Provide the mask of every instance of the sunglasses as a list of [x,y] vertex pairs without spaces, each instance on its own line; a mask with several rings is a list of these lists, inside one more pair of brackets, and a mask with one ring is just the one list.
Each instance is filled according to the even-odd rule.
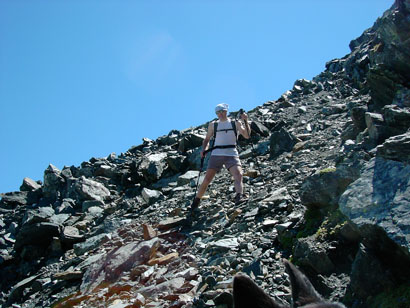
[[226,111],[227,110],[218,110],[220,111],[216,111],[216,114],[222,113]]

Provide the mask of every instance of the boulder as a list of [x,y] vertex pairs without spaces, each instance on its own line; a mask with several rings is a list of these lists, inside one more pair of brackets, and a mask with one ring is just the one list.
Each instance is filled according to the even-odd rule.
[[83,176],[78,180],[76,181],[75,186],[75,190],[79,197],[83,200],[90,200],[101,201],[101,202],[109,196],[110,196],[110,191],[102,184],[93,180],[88,179]]
[[158,293],[169,294],[175,294],[182,287],[185,282],[185,279],[181,277],[177,278],[174,278],[167,281],[165,281],[156,285],[142,288],[138,289],[137,292],[147,298],[149,298]]
[[348,185],[358,178],[358,171],[353,168],[328,168],[317,172],[313,175],[305,178],[299,191],[301,202],[308,208],[323,208],[329,206],[336,206],[342,193],[344,192]]
[[23,295],[24,290],[31,287],[31,286],[36,280],[39,276],[40,275],[36,275],[24,279],[19,282],[15,285],[13,287],[8,297],[7,304],[10,308],[12,304],[22,298],[24,294]]
[[66,198],[60,203],[62,204],[58,203],[55,207],[55,210],[56,214],[63,214],[61,213],[67,214],[71,214],[75,213],[75,209],[76,205],[75,201],[72,199]]
[[182,138],[180,142],[179,143],[178,150],[181,152],[185,152],[187,151],[201,146],[205,137],[204,135],[200,135],[195,133],[191,133]]
[[183,186],[181,185],[185,185],[191,183],[192,180],[196,179],[199,175],[199,171],[191,170],[189,171],[188,171],[184,174],[179,177],[178,178],[178,185]]
[[50,222],[50,218],[54,215],[54,209],[50,207],[39,207],[41,208],[27,210],[23,218],[23,225],[26,224],[31,224],[43,222]]
[[290,152],[298,141],[299,140],[285,129],[283,128],[282,128],[278,131],[276,131],[271,134],[270,141],[270,154],[271,158],[275,158],[285,152]]
[[35,191],[41,189],[41,185],[33,180],[27,177],[23,179],[23,182],[20,188],[20,191]]
[[383,116],[387,125],[392,127],[401,128],[404,134],[407,130],[410,126],[410,108],[400,108],[399,106],[393,105],[386,105],[388,106],[384,106],[382,110]]
[[409,164],[410,160],[410,132],[400,135],[391,137],[385,141],[382,145],[377,147],[377,156],[387,159],[399,161]]
[[162,193],[156,190],[151,190],[147,188],[144,188],[142,191],[142,196],[145,201],[149,204],[152,204],[159,200],[163,197]]
[[251,127],[251,131],[256,133],[261,136],[268,137],[270,133],[269,129],[261,123],[257,121],[252,121],[250,127]]
[[145,157],[142,161],[138,168],[138,170],[142,175],[147,182],[154,182],[160,179],[166,167],[166,160],[167,154],[165,153],[162,153],[158,154],[152,154]]
[[163,220],[158,223],[158,229],[162,231],[165,231],[170,229],[181,225],[185,222],[185,218],[181,217],[179,218],[170,218]]
[[97,248],[104,243],[110,240],[111,240],[111,234],[100,234],[87,239],[85,240],[87,241],[80,243],[74,244],[73,248],[76,255],[82,255],[87,252],[96,248]]
[[71,245],[84,241],[84,236],[80,234],[78,229],[72,226],[65,226],[63,230],[60,237],[63,244]]
[[351,109],[351,117],[354,125],[359,131],[363,131],[367,126],[366,125],[365,115],[367,111],[367,107],[365,106],[356,106]]
[[345,112],[347,108],[346,109],[346,105],[342,104],[334,104],[336,105],[326,106],[322,108],[322,112],[323,114],[328,116],[336,114],[339,114]]
[[158,138],[157,141],[159,145],[173,145],[177,143],[180,137],[180,132],[176,130],[171,130],[168,135],[164,136]]
[[105,164],[101,164],[96,168],[95,173],[94,171],[95,176],[101,176],[109,178],[111,178],[114,176],[115,172],[114,168],[112,166]]
[[187,165],[186,157],[182,155],[169,155],[166,160],[169,168],[170,169],[176,173],[178,173],[183,172],[186,168],[188,164]]
[[277,205],[283,202],[287,202],[292,200],[291,196],[290,196],[286,187],[282,187],[282,188],[276,190],[261,201],[264,203],[275,205]]
[[379,259],[372,250],[367,248],[362,244],[352,265],[352,268],[350,276],[350,287],[356,298],[365,299],[370,295],[375,295],[387,289],[394,288],[395,284],[395,279],[390,271]]
[[103,202],[99,200],[85,200],[82,204],[82,212],[87,212],[88,209],[92,207],[98,207],[102,208],[104,206],[104,202]]
[[0,204],[4,205],[6,207],[10,207],[12,208],[21,205],[29,205],[38,202],[40,196],[37,192],[39,191],[30,192],[32,191],[19,191],[15,192],[10,192],[5,194],[1,194],[2,199]]
[[48,198],[55,199],[57,195],[57,193],[63,186],[65,182],[64,179],[61,175],[61,171],[56,167],[54,165],[50,164],[44,173],[44,181],[43,190],[44,196]]
[[382,115],[377,113],[374,113],[366,112],[365,117],[365,119],[369,135],[371,139],[375,145],[379,144],[385,140],[387,136],[387,131],[385,123]]
[[83,277],[81,288],[82,291],[88,290],[91,291],[103,282],[114,282],[118,280],[124,272],[129,271],[136,266],[147,263],[159,247],[160,241],[157,237],[151,240],[140,242],[132,242],[119,248],[115,248],[111,251],[93,263],[91,265],[86,272]]
[[14,248],[18,251],[22,249],[26,245],[32,245],[41,246],[45,247],[49,245],[54,237],[60,236],[61,226],[57,224],[48,222],[41,222],[33,224],[24,225],[16,235],[16,240]]
[[239,246],[240,245],[237,238],[224,238],[226,239],[221,239],[216,241],[210,242],[207,246],[207,250],[211,250],[217,252],[225,252],[229,251],[233,249],[237,249]]
[[378,232],[373,232],[374,229],[381,228],[390,239],[400,246],[408,250],[410,249],[410,231],[408,227],[410,224],[410,204],[409,200],[410,192],[410,165],[400,162],[380,158],[373,158],[365,167],[360,177],[348,187],[341,197],[339,203],[340,209],[362,232],[362,236],[367,237],[377,236]]
[[327,249],[326,244],[322,243],[318,243],[313,236],[305,238],[297,239],[294,251],[294,255],[300,264],[314,269],[316,273],[321,274],[329,274],[335,270],[335,266],[329,258]]

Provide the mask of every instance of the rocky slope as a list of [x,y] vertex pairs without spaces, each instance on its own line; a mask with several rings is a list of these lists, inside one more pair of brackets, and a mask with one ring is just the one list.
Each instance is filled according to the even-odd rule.
[[361,36],[350,43],[351,53],[343,58],[327,62],[325,71],[312,80],[297,80],[293,88],[274,101],[269,101],[249,112],[253,133],[252,142],[241,140],[241,156],[246,174],[244,181],[250,201],[236,208],[232,200],[234,189],[229,175],[225,170],[218,174],[208,190],[208,198],[203,200],[199,217],[192,225],[187,225],[184,218],[193,195],[199,172],[199,153],[206,125],[181,131],[174,131],[155,140],[144,139],[143,143],[118,156],[113,153],[105,158],[93,158],[77,167],[73,166],[59,170],[51,165],[45,170],[43,182],[25,179],[19,192],[4,193],[0,202],[0,305],[7,307],[232,307],[232,277],[238,272],[246,272],[279,301],[290,302],[290,288],[281,260],[288,257],[307,274],[318,291],[328,298],[341,301],[349,307],[408,307],[410,303],[410,166],[410,1],[398,1]]

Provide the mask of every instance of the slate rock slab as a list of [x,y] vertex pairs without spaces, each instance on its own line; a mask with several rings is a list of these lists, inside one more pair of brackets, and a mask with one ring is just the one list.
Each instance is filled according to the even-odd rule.
[[147,263],[159,245],[160,241],[157,237],[149,241],[137,242],[132,242],[117,249],[112,250],[90,266],[84,275],[81,290],[92,290],[103,282],[114,282],[126,271],[130,271],[133,267]]
[[83,177],[76,183],[75,188],[76,186],[76,192],[80,195],[82,199],[86,200],[90,200],[103,201],[106,197],[110,196],[110,191],[102,184],[98,182]]
[[61,227],[60,225],[54,223],[44,222],[40,222],[42,223],[37,223],[23,226],[19,232],[16,237],[15,248],[16,250],[20,250],[26,245],[39,245],[41,246],[48,245],[51,241],[53,237],[57,237],[60,235]]
[[[389,238],[399,245],[410,249],[410,166],[397,161],[387,160],[380,158],[374,158],[367,164],[362,173],[360,178],[350,185],[340,198],[340,210],[355,224],[363,231],[369,229],[365,226],[376,226],[382,228],[386,233]],[[371,234],[365,234],[365,236],[371,236]]]

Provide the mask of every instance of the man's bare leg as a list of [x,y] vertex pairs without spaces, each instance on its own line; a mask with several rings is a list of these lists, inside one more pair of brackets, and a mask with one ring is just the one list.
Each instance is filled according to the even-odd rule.
[[241,166],[237,165],[230,167],[229,171],[233,177],[234,178],[234,182],[235,192],[241,194],[243,194],[243,174]]
[[207,188],[213,179],[217,172],[215,169],[207,169],[205,177],[203,181],[200,186],[198,191],[196,197],[200,199],[205,193]]

